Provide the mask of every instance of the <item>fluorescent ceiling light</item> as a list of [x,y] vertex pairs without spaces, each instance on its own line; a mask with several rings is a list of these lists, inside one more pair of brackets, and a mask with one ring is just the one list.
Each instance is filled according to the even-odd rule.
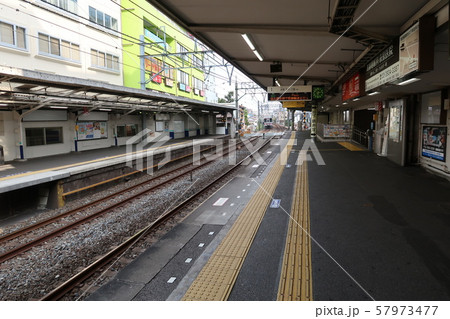
[[280,86],[280,84],[278,80],[279,79],[275,79],[275,84],[278,86]]
[[210,111],[205,110],[201,110],[201,112],[206,113],[210,113]]
[[109,111],[107,112],[111,111],[111,109],[105,108],[101,108],[98,110],[103,111]]
[[357,98],[353,99],[353,101],[359,101],[360,99],[361,98]]
[[50,106],[51,109],[68,109],[68,107],[64,106]]
[[0,103],[0,106],[7,106],[9,104],[4,103]]
[[261,54],[256,50],[253,51],[253,52],[260,61],[263,61],[263,58]]
[[348,103],[347,102],[343,102],[343,105],[347,105]]
[[376,95],[381,93],[378,91],[374,91],[376,92],[372,92],[367,95],[371,96]]
[[242,36],[252,51],[255,51],[256,49],[252,42],[248,36],[247,34],[242,34]]
[[421,80],[418,78],[412,78],[407,80],[406,80],[402,82],[401,82],[397,84],[401,86],[405,85]]

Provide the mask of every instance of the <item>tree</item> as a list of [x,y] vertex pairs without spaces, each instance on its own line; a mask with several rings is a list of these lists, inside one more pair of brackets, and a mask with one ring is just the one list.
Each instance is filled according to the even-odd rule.
[[218,103],[231,103],[235,101],[234,98],[234,93],[233,91],[229,91],[224,97],[225,98],[220,98],[218,99]]

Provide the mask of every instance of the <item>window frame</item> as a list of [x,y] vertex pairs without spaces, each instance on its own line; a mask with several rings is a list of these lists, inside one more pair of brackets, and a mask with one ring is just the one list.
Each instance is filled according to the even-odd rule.
[[[23,51],[28,51],[27,30],[25,27],[21,26],[11,23],[7,22],[4,20],[0,20],[0,27],[1,29],[1,24],[4,24],[9,26],[12,27],[12,38],[13,42],[12,44],[8,42],[3,41],[2,37],[2,33],[0,29],[0,45],[6,47],[12,48]],[[18,46],[18,29],[24,30],[23,31],[23,43],[24,47]]]
[[[80,45],[63,39],[57,38],[41,32],[38,32],[38,38],[37,36],[38,46],[38,52],[40,55],[47,56],[64,60],[77,63],[81,63],[81,52]],[[45,42],[46,44],[46,51],[43,51]],[[67,57],[64,52],[69,52],[69,56]],[[68,47],[68,51],[63,49]],[[66,44],[70,45],[67,47]],[[75,59],[74,56],[77,58],[79,59]],[[57,50],[57,54],[55,53]]]
[[[70,13],[78,15],[78,0],[40,0],[48,4],[53,6]],[[73,10],[70,9],[73,8]]]
[[[116,136],[117,138],[130,137],[135,136],[139,131],[139,125],[137,124],[122,124],[120,125],[116,125]],[[123,128],[123,132],[121,128],[120,133],[119,131],[119,127]],[[134,134],[132,133],[135,132]]]
[[[120,57],[110,53],[105,52],[95,49],[91,48],[90,52],[91,60],[91,67],[118,73],[120,73]],[[96,56],[96,64],[93,63],[93,57]],[[108,67],[108,61],[111,61],[111,68]],[[101,59],[103,61],[102,66],[98,63]],[[96,52],[96,55],[93,54],[93,52]],[[103,58],[100,58],[102,54]],[[118,68],[113,68],[116,66]]]
[[[59,144],[63,144],[64,142],[64,130],[62,126],[57,126],[59,127],[31,127],[25,128],[25,136],[26,146],[28,147],[39,146],[43,146]],[[32,137],[28,134],[26,133],[30,130],[34,130],[35,131],[40,130],[42,133],[42,135],[38,137],[40,138],[42,143],[37,142],[39,143],[34,142],[30,143],[30,141]],[[52,130],[56,131],[57,130],[59,134],[58,137],[58,141],[54,142],[50,141],[47,132],[48,129],[48,131]]]
[[[94,23],[101,26],[114,31],[118,31],[118,20],[112,16],[105,13],[91,6],[89,6],[89,14],[88,18],[90,22]],[[106,26],[106,22],[108,19],[110,22],[110,26]]]

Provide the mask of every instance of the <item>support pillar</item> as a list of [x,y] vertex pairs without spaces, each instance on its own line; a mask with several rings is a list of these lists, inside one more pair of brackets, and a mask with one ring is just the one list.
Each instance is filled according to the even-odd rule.
[[295,129],[295,110],[291,110],[292,114],[291,115],[291,130],[294,131]]
[[311,116],[311,137],[315,137],[316,136],[317,128],[317,105],[312,105]]

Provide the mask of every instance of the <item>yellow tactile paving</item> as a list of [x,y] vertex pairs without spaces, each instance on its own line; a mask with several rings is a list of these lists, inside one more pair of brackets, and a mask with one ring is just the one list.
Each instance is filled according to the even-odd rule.
[[339,142],[337,143],[344,147],[350,150],[351,151],[364,151],[365,149],[349,142]]
[[[271,201],[274,192],[284,168],[280,155],[278,159],[260,187],[255,193],[242,212],[227,235],[206,264],[186,293],[182,300],[227,300],[248,251],[267,208]],[[293,133],[286,149],[290,152],[292,147],[295,134]]]
[[297,167],[297,173],[291,212],[291,216],[289,224],[282,269],[277,299],[283,301],[307,301],[312,300],[312,286],[311,251],[310,228],[309,194],[307,164],[305,160],[302,165]]

